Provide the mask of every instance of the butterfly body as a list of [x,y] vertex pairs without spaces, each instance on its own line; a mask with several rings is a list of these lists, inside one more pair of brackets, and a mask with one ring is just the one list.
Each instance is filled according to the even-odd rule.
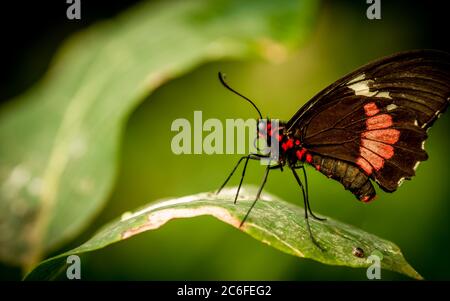
[[260,120],[258,123],[259,134],[261,138],[268,137],[267,145],[271,147],[272,139],[278,143],[279,154],[270,158],[273,163],[280,166],[287,165],[294,168],[304,164],[308,164],[312,166],[317,170],[329,178],[335,179],[343,185],[345,189],[350,190],[360,201],[367,202],[373,200],[376,196],[375,190],[368,175],[359,168],[348,162],[327,157],[312,152],[302,143],[300,131],[291,132],[286,129],[286,122],[280,121],[278,127],[273,129],[270,121]]

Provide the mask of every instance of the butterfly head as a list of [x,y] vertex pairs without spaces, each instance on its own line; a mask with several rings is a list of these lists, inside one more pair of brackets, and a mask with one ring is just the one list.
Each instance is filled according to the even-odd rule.
[[258,119],[257,124],[257,135],[258,139],[261,139],[266,140],[267,147],[271,147],[272,143],[272,141],[279,141],[280,137],[283,137],[284,133],[284,122],[280,122],[279,120],[275,119],[265,118],[267,119]]
[[[264,155],[273,155],[273,159],[277,161],[281,157],[272,154],[277,153],[272,151],[272,146],[277,146],[271,142],[273,141],[277,141],[279,147],[283,145],[281,144],[286,137],[285,128],[285,123],[274,119],[266,118],[264,119],[259,109],[254,102],[245,96],[235,90],[228,85],[225,80],[225,75],[219,72],[218,77],[223,86],[237,95],[241,97],[251,104],[254,108],[258,114],[257,125],[257,135],[255,141],[255,146],[258,151]],[[259,147],[260,144],[258,140],[263,140],[265,146],[262,148]]]
[[257,150],[261,152],[262,154],[270,156],[272,160],[282,164],[285,160],[286,150],[287,150],[286,146],[294,146],[293,141],[290,137],[286,130],[286,122],[275,119],[268,119],[259,119],[257,129],[257,139],[261,140],[259,145],[264,145],[264,147],[260,148],[256,145]]

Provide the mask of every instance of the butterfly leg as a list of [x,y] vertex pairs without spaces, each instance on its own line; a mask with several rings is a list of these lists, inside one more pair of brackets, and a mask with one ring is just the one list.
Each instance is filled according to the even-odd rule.
[[294,168],[294,167],[291,166],[291,169],[297,182],[301,188],[304,202],[304,207],[305,219],[307,227],[310,237],[312,241],[320,250],[324,251],[324,250],[318,243],[315,239],[312,233],[309,221],[308,214],[308,207],[305,189],[297,173]]
[[302,169],[305,182],[306,194],[306,204],[310,215],[315,219],[320,221],[324,221],[327,219],[325,218],[321,218],[316,216],[312,211],[309,200],[308,182],[307,177],[306,171],[304,165],[300,165],[302,166],[300,168]]
[[256,197],[251,206],[247,212],[244,218],[241,222],[239,227],[243,227],[242,226],[248,217],[251,211],[259,199],[263,189],[267,180],[268,176],[270,170],[275,168],[279,168],[280,167],[276,166],[271,167],[270,164],[268,164],[264,175],[262,183],[257,193]]
[[243,160],[245,159],[244,169],[243,170],[239,185],[236,194],[234,201],[234,203],[236,203],[239,193],[243,180],[244,179],[247,166],[249,159],[256,160],[261,160],[264,156],[257,154],[249,154],[249,155],[241,157],[229,175],[225,181],[221,186],[216,193],[217,194],[221,193],[220,192],[225,186],[231,178],[238,167]]

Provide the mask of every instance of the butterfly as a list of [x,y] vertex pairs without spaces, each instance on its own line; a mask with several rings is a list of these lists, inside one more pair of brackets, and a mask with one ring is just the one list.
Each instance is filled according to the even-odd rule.
[[[225,87],[250,102],[259,114],[257,126],[258,137],[266,140],[268,147],[278,143],[279,153],[252,153],[240,159],[218,192],[225,186],[240,164],[245,161],[242,175],[235,198],[236,203],[249,160],[270,160],[255,199],[241,223],[245,222],[254,206],[259,199],[270,170],[286,167],[290,169],[302,191],[307,228],[314,243],[318,245],[313,236],[309,225],[308,214],[319,220],[325,220],[314,215],[309,202],[307,178],[305,166],[310,165],[326,176],[339,182],[362,202],[369,202],[376,197],[374,182],[385,191],[394,192],[404,181],[412,178],[420,162],[427,160],[428,156],[424,147],[428,130],[446,109],[450,101],[450,53],[434,50],[413,50],[388,56],[367,64],[350,73],[322,90],[297,111],[289,121],[274,123],[269,119],[264,119],[255,103],[230,87],[225,81],[223,75],[219,72],[219,79]],[[304,184],[296,171],[301,170],[303,174]]]

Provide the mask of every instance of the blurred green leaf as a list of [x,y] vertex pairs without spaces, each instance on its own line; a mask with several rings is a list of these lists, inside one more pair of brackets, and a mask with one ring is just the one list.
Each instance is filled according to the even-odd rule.
[[[70,255],[94,251],[149,230],[157,229],[172,219],[194,217],[204,215],[210,215],[241,230],[258,240],[291,255],[315,260],[327,264],[363,268],[372,265],[371,255],[377,255],[381,260],[381,267],[418,279],[423,279],[407,262],[398,247],[390,242],[351,226],[329,218],[324,222],[310,219],[311,227],[314,237],[324,250],[320,250],[312,241],[308,233],[304,217],[303,208],[293,205],[265,192],[253,209],[249,217],[243,226],[239,228],[240,223],[254,199],[256,192],[256,187],[247,187],[241,191],[240,198],[236,206],[233,202],[236,188],[226,189],[219,195],[212,193],[202,193],[153,203],[132,213],[128,212],[123,214],[121,218],[106,225],[97,234],[81,246],[62,254],[44,261],[40,264],[27,276],[25,280],[50,279],[55,279],[67,270],[66,257]],[[356,247],[362,250],[362,258],[354,255]]]
[[[317,7],[315,0],[261,1],[172,1],[142,4],[112,20],[103,22],[69,39],[59,52],[49,72],[37,86],[2,108],[0,112],[0,206],[0,260],[29,267],[39,261],[45,253],[78,234],[102,207],[112,187],[115,174],[121,130],[130,112],[149,94],[168,80],[186,73],[202,63],[216,59],[260,56],[274,60],[282,60],[291,48],[304,38]],[[174,99],[168,106],[182,103],[183,99]]]

